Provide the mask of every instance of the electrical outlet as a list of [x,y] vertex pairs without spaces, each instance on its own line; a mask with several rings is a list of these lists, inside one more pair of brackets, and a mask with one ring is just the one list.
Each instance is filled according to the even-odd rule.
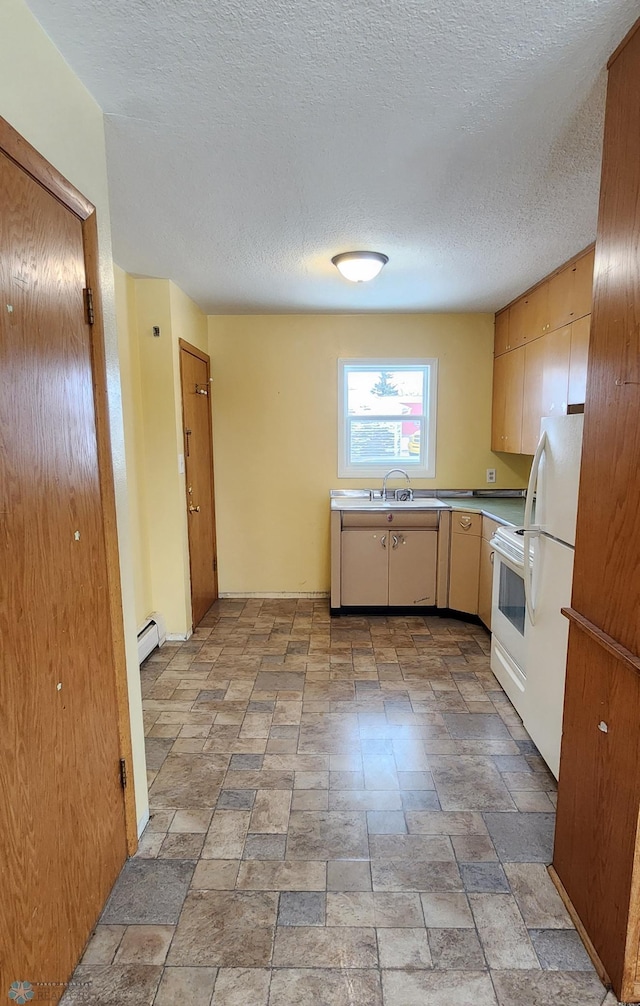
[[496,483],[496,470],[492,468],[488,468],[486,471],[486,483]]

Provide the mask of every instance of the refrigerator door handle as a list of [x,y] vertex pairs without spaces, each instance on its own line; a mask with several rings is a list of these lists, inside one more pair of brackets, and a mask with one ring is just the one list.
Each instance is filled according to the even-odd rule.
[[546,447],[547,435],[543,429],[534,457],[529,478],[526,496],[524,520],[524,573],[523,578],[527,613],[531,624],[535,626],[535,606],[533,600],[532,577],[532,563],[530,553],[530,542],[532,537],[537,536],[540,530],[539,526],[532,525],[531,521],[534,496],[536,489],[539,470],[541,462]]

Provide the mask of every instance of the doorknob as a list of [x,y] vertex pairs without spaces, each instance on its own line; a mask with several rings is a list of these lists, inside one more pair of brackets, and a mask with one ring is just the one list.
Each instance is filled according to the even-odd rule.
[[190,503],[188,509],[190,514],[191,513],[199,513],[200,511],[200,507],[199,505],[195,506],[194,505]]

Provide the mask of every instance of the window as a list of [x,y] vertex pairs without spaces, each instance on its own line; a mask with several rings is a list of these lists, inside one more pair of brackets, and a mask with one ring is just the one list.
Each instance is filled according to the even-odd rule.
[[384,475],[392,467],[403,467],[410,476],[435,478],[435,460],[437,360],[397,360],[339,360],[339,447],[338,476],[343,477]]

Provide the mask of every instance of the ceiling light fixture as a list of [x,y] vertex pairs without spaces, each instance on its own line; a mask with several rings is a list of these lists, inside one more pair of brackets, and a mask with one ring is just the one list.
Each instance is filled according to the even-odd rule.
[[352,282],[366,282],[376,277],[389,260],[385,254],[377,252],[365,251],[351,251],[336,255],[331,260],[343,277]]

